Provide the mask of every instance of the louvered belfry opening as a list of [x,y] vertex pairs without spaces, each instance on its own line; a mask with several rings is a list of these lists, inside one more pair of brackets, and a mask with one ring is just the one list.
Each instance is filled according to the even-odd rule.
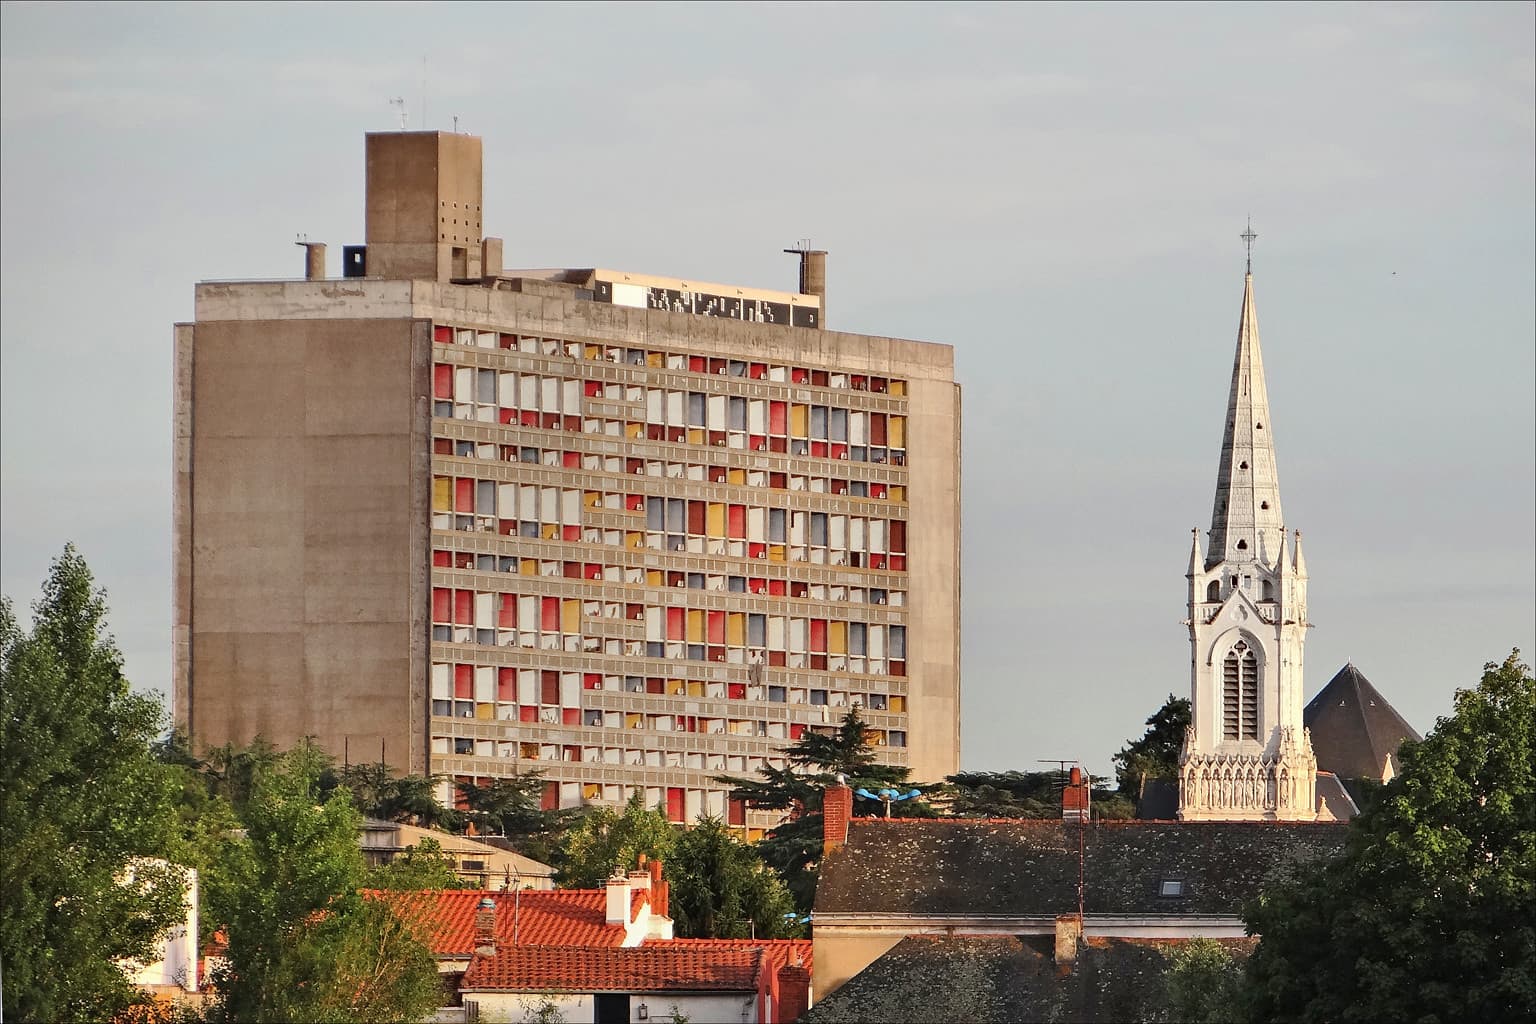
[[1243,641],[1238,641],[1225,657],[1223,664],[1223,734],[1225,739],[1257,739],[1257,661],[1253,650]]

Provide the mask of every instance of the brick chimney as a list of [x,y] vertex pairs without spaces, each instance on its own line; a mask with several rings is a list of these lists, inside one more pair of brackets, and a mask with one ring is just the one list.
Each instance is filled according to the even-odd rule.
[[777,973],[778,999],[774,1015],[774,1024],[792,1024],[810,1008],[811,972],[797,962],[780,967]]
[[657,858],[648,862],[651,880],[651,904],[654,914],[664,917],[669,916],[669,883],[663,879],[663,862]]
[[824,824],[823,829],[823,855],[830,853],[845,844],[853,808],[853,792],[841,775],[835,784],[827,788],[824,794],[823,807]]
[[1089,784],[1084,778],[1080,768],[1075,766],[1070,771],[1069,781],[1063,792],[1062,817],[1064,821],[1082,822],[1090,819],[1090,799]]
[[493,897],[485,896],[478,903],[474,917],[474,933],[475,953],[484,956],[494,956],[496,951],[496,903]]
[[1066,965],[1075,962],[1082,933],[1082,920],[1075,915],[1057,915],[1055,927],[1055,963]]

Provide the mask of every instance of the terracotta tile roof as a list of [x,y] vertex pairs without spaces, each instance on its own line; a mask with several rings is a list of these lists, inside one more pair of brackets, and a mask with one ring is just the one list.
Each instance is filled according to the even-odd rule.
[[776,971],[783,966],[797,962],[809,970],[813,967],[813,942],[807,939],[778,939],[774,940],[736,939],[693,939],[680,938],[669,940],[647,940],[644,948],[680,948],[706,951],[743,950],[760,949],[764,951],[768,964]]
[[[469,956],[474,950],[474,918],[480,900],[488,896],[496,903],[498,945],[527,945],[576,946],[592,947],[619,946],[625,941],[625,926],[606,924],[606,892],[602,890],[569,890],[545,891],[523,890],[519,901],[512,892],[488,892],[484,890],[459,890],[392,892],[369,890],[363,895],[389,902],[397,911],[418,921],[434,956]],[[645,902],[645,892],[637,893],[631,902],[631,918]]]
[[613,992],[689,992],[702,991],[757,992],[766,954],[760,949],[711,949],[679,947],[672,941],[627,948],[582,948],[566,946],[524,946],[500,948],[494,956],[473,958],[460,986],[460,991]]
[[[1078,826],[1050,820],[989,820],[967,819],[903,820],[857,819],[845,846],[822,860],[815,913],[1052,916],[1077,910]],[[1083,828],[1085,909],[1088,914],[1235,915],[1271,873],[1291,863],[1322,861],[1341,850],[1346,832],[1341,823],[1115,821],[1094,823]],[[1162,896],[1161,881],[1182,881],[1179,897]]]

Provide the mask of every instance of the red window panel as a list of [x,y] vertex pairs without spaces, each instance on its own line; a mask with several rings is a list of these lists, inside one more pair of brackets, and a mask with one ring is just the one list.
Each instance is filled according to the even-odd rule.
[[515,334],[501,333],[498,339],[498,346],[502,349],[511,350],[517,348],[517,339]]
[[723,645],[721,646],[711,646],[707,647],[707,654],[708,660],[716,662],[721,662],[725,661],[725,649]]
[[433,332],[434,336],[434,342],[440,344],[451,344],[453,340],[453,331],[451,327],[445,326],[434,326]]
[[825,652],[827,648],[827,619],[811,619],[810,624],[810,649],[815,652]]
[[749,436],[749,446],[752,451],[766,451],[768,446],[766,435],[753,434]]
[[902,677],[906,677],[906,663],[903,661],[893,661],[889,663],[889,674],[893,676]]
[[725,641],[726,616],[724,611],[708,611],[707,616],[707,643],[713,645],[723,645]]
[[902,554],[894,554],[889,556],[889,561],[888,568],[892,571],[906,571],[906,562],[907,556]]
[[[453,788],[454,796],[454,806],[456,810],[468,810],[468,800],[465,790],[456,784]],[[453,780],[457,783],[463,783],[467,785],[475,784],[475,780],[472,776],[456,775]]]
[[709,482],[714,483],[726,483],[726,468],[722,466],[712,466],[707,468],[708,478]]
[[744,826],[746,815],[746,801],[741,799],[729,799],[728,804],[728,824],[738,826]]
[[452,622],[452,591],[447,588],[432,588],[432,618],[434,622],[447,623]]
[[699,719],[695,716],[678,716],[678,723],[680,731],[691,732],[695,733],[700,731],[699,726]]
[[628,603],[625,608],[625,618],[632,621],[642,619],[644,615],[644,605],[637,603]]
[[785,580],[779,579],[772,579],[768,581],[768,591],[770,596],[785,596],[787,584]]
[[702,535],[706,532],[705,527],[706,503],[702,501],[688,501],[686,505],[686,532],[695,535]]
[[541,703],[550,706],[559,706],[559,673],[555,671],[542,671],[541,676]]
[[852,375],[851,380],[851,387],[855,390],[866,390],[868,385],[868,378],[862,375]]
[[[562,724],[580,726],[582,723],[582,717],[580,708],[562,708]],[[580,760],[579,753],[579,748],[577,748],[578,756],[566,759],[570,760]],[[573,748],[567,748],[568,751]]]
[[584,382],[584,393],[586,397],[593,398],[601,398],[603,390],[603,385],[602,381],[596,380],[589,380]]
[[839,442],[830,444],[830,458],[842,460],[847,458],[848,454],[848,445],[844,443]]
[[786,653],[781,650],[772,650],[768,652],[769,660],[769,665],[775,667],[782,667],[786,665]]
[[585,563],[583,571],[586,579],[594,581],[601,580],[603,567],[600,563]]
[[728,698],[735,700],[745,700],[747,695],[745,683],[728,683]]
[[712,374],[720,374],[726,372],[728,360],[724,359],[712,358],[708,360],[708,371]]
[[568,761],[579,762],[582,760],[582,751],[580,746],[568,745],[564,749],[564,759]]
[[820,457],[824,458],[828,456],[828,443],[823,441],[812,441],[810,444],[810,454],[815,457]]
[[787,434],[787,403],[782,401],[771,401],[769,405],[769,434],[782,436]]
[[601,674],[593,673],[587,673],[583,675],[583,685],[584,689],[593,690],[597,690],[601,688],[602,682],[602,678]]
[[573,525],[566,525],[562,527],[562,540],[569,542],[579,541],[581,538],[582,527],[578,524]]
[[767,581],[760,578],[750,578],[748,584],[748,589],[751,594],[764,594],[767,590]]
[[892,520],[889,524],[889,550],[893,553],[904,553],[908,550],[906,546],[907,524],[905,520]]
[[433,453],[438,455],[451,456],[454,454],[454,445],[452,440],[447,438],[435,438],[433,444]]
[[519,707],[519,721],[527,723],[536,723],[539,719],[539,710],[537,706],[533,705],[525,705]]
[[883,483],[871,483],[869,486],[869,496],[873,499],[884,499],[887,495],[887,486]]
[[471,625],[473,621],[473,606],[474,592],[467,590],[455,590],[454,595],[454,623],[458,625]]
[[666,617],[667,639],[674,641],[684,641],[686,637],[686,609],[679,607],[666,608]]
[[884,447],[887,443],[887,421],[886,414],[872,413],[869,418],[869,442],[872,447]]
[[814,670],[826,670],[828,666],[827,663],[827,655],[823,654],[810,654],[810,667]]
[[556,810],[559,806],[559,783],[551,781],[545,783],[541,797],[541,810]]
[[434,398],[451,400],[453,396],[453,367],[445,364],[435,364],[433,368],[433,392]]
[[517,520],[513,519],[499,519],[497,525],[497,533],[503,536],[511,536],[517,534]]
[[500,606],[498,616],[498,627],[505,629],[514,629],[517,625],[517,595],[511,594],[501,594],[500,599]]
[[564,451],[562,458],[562,463],[563,467],[568,468],[580,469],[582,462],[582,453],[578,451]]
[[782,472],[771,472],[769,476],[770,488],[781,490],[787,488],[787,474]]
[[811,383],[815,386],[827,387],[829,382],[829,376],[828,371],[822,370],[811,370]]
[[790,723],[790,740],[799,740],[803,735],[806,729],[806,725],[799,723]]
[[886,567],[886,555],[877,553],[870,555],[870,568],[877,570],[884,570]]
[[769,450],[778,453],[783,453],[787,452],[787,438],[780,436],[772,436],[769,442]]
[[748,545],[748,556],[755,559],[764,557],[766,553],[767,544],[759,542],[753,542]]
[[560,603],[558,598],[552,597],[543,597],[541,601],[541,618],[540,627],[543,632],[560,632]]
[[652,694],[660,694],[664,693],[664,680],[658,677],[647,677],[646,682],[646,692]]
[[452,567],[452,552],[441,550],[435,550],[433,553],[433,559],[432,564],[436,567]]
[[577,415],[568,415],[563,418],[564,430],[575,432],[580,432],[582,428],[581,416]]
[[454,666],[454,692],[455,698],[468,700],[473,698],[473,682],[474,666],[459,664]]
[[810,371],[804,368],[796,367],[791,370],[792,383],[809,383],[810,379]]
[[750,379],[762,379],[766,377],[767,373],[767,365],[764,363],[758,363],[754,362],[749,364],[748,375]]
[[578,579],[582,578],[582,563],[574,561],[567,561],[563,563],[563,577],[569,579]]
[[732,539],[746,539],[746,506],[733,504],[728,506],[728,537]]
[[688,356],[688,368],[691,372],[702,373],[707,371],[707,362],[705,357],[699,356]]
[[474,496],[475,480],[467,478],[456,478],[454,482],[454,492],[455,498],[454,503],[455,511],[463,513],[474,513]]
[[454,557],[454,566],[459,569],[474,569],[475,555],[471,552],[459,552]]
[[503,408],[498,411],[498,422],[503,425],[511,425],[517,422],[519,415],[517,411],[513,409]]
[[626,495],[625,504],[626,508],[630,511],[644,511],[645,507],[645,499],[643,495],[634,494]]
[[545,412],[541,417],[538,425],[544,429],[553,430],[557,430],[561,429],[562,418],[559,413],[551,413]]
[[503,667],[498,669],[498,700],[504,702],[515,702],[517,687],[517,669]]
[[636,475],[645,473],[645,460],[638,458],[627,458],[625,472],[630,475]]
[[679,787],[668,787],[666,800],[667,814],[669,821],[680,822],[684,820],[685,806],[684,790]]
[[531,427],[536,428],[540,426],[541,417],[539,412],[535,410],[522,410],[519,415],[519,424],[524,427]]

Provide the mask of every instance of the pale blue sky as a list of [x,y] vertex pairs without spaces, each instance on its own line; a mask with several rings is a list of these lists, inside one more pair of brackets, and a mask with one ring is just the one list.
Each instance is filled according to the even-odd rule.
[[362,240],[362,132],[399,125],[389,97],[405,96],[412,127],[460,127],[485,137],[487,232],[505,237],[508,266],[595,265],[765,287],[791,287],[795,268],[778,250],[805,236],[828,249],[832,327],[953,343],[965,400],[963,765],[977,769],[1033,768],[1035,758],[1081,758],[1097,771],[1169,693],[1189,688],[1183,604],[1189,528],[1208,523],[1242,282],[1241,228],[1250,213],[1259,236],[1253,264],[1285,510],[1306,536],[1314,629],[1306,647],[1309,696],[1349,658],[1423,731],[1489,659],[1536,646],[1536,423],[1533,419],[1536,28],[1532,5],[924,6],[5,6],[0,34],[0,290],[0,585],[24,605],[50,560],[72,538],[110,591],[113,625],[137,686],[169,689],[171,323],[190,318],[194,280],[296,275],[295,232],[339,245]]

